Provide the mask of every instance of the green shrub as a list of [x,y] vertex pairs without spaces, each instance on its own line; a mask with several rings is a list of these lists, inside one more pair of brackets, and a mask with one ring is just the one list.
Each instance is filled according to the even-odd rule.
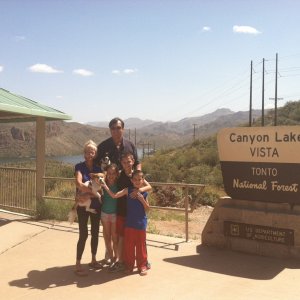
[[53,219],[61,221],[66,221],[68,216],[68,214],[72,207],[74,203],[70,201],[56,200],[48,199],[46,199],[40,203],[37,208],[37,219]]
[[218,200],[220,198],[218,194],[210,192],[204,192],[201,197],[201,199],[200,203],[203,205],[208,205],[214,207]]

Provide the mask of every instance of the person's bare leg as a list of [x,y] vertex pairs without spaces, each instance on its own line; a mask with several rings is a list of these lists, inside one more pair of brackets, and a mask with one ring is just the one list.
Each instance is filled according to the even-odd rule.
[[118,237],[116,231],[116,224],[117,223],[113,222],[111,224],[111,234],[112,244],[115,260],[118,261],[119,259],[118,242]]
[[81,262],[80,260],[76,260],[75,271],[76,274],[80,276],[86,276],[88,275],[87,270],[86,270],[82,267]]
[[103,233],[106,249],[108,253],[110,259],[112,260],[114,256],[113,253],[112,244],[111,235],[110,222],[106,221],[102,221],[103,229]]

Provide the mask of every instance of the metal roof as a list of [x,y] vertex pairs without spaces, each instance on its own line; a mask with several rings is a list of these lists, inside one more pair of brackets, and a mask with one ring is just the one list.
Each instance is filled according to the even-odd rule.
[[55,109],[38,103],[32,100],[25,97],[14,94],[4,89],[0,88],[0,122],[7,122],[18,121],[22,122],[27,121],[34,121],[38,117],[44,117],[47,121],[54,120],[71,120],[72,117],[62,112]]

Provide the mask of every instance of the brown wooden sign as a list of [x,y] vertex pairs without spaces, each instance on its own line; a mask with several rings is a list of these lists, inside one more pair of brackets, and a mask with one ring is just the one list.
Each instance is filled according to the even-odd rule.
[[300,126],[287,126],[283,127],[275,127],[227,128],[220,131],[218,135],[218,148],[225,190],[228,195],[233,198],[239,199],[274,202],[284,202],[300,204]]
[[227,236],[247,239],[259,241],[286,245],[293,246],[294,244],[294,230],[281,228],[272,227],[249,224],[228,221],[224,221],[224,235]]

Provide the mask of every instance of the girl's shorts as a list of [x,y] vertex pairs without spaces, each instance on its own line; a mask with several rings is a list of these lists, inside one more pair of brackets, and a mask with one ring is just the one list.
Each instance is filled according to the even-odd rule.
[[101,212],[101,221],[115,223],[116,221],[116,214],[110,214],[104,213],[102,210]]

